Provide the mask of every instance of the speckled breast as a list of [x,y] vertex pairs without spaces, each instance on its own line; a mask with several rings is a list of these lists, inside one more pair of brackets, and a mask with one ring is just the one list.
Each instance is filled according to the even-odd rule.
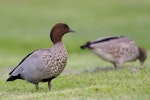
[[52,76],[58,76],[64,69],[66,65],[67,61],[67,52],[64,46],[59,46],[52,48],[52,50],[46,51],[45,50],[45,54],[43,56],[44,61],[46,69],[47,69],[47,73],[50,75],[47,75],[51,77]]

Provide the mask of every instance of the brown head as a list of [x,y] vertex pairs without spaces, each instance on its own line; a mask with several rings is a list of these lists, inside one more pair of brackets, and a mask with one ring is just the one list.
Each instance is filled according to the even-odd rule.
[[140,56],[139,54],[139,60],[141,64],[142,65],[143,65],[145,60],[146,60],[147,56],[147,53],[145,49],[140,47],[139,48],[139,52]]
[[54,44],[60,41],[62,41],[62,38],[64,34],[71,32],[76,32],[70,28],[69,27],[67,24],[63,23],[59,23],[55,25],[52,29],[50,33],[50,37],[52,41]]

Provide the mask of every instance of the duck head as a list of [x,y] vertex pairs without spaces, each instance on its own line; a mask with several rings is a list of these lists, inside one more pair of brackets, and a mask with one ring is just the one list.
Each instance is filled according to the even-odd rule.
[[140,47],[139,48],[139,52],[140,56],[139,54],[139,60],[141,64],[142,65],[143,65],[147,57],[147,53],[145,49]]
[[50,36],[51,40],[54,44],[60,41],[62,41],[62,38],[64,34],[71,32],[76,32],[70,28],[67,24],[63,23],[57,23],[52,29],[50,33]]

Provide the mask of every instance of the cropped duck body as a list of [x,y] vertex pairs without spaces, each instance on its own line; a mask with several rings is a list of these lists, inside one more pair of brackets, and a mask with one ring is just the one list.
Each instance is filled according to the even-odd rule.
[[91,44],[91,46],[89,47],[94,48],[93,51],[101,57],[106,60],[110,59],[108,60],[111,62],[115,62],[119,64],[119,63],[123,63],[129,61],[135,60],[138,56],[139,57],[138,47],[136,46],[134,41],[131,41],[130,39],[123,37],[125,38],[121,37],[123,38],[114,39],[107,41],[105,41],[99,44],[100,43]]
[[144,58],[143,61],[141,60],[139,61],[143,62],[145,61],[146,52],[142,49],[137,46],[134,41],[126,37],[120,36],[118,37],[108,37],[100,39],[94,41],[88,42],[84,45],[81,46],[82,49],[86,48],[90,49],[99,56],[103,59],[110,62],[114,64],[115,68],[117,69],[119,64],[126,62],[133,61],[137,59],[139,59],[143,57]]

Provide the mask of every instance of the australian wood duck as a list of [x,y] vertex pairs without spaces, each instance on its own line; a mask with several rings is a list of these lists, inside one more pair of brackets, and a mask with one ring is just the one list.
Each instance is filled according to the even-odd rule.
[[57,23],[52,29],[50,33],[50,36],[51,40],[53,43],[54,44],[52,48],[47,48],[41,49],[34,51],[28,55],[9,73],[10,77],[6,80],[8,81],[12,81],[18,79],[22,79],[32,83],[36,85],[36,90],[38,91],[39,88],[38,83],[41,82],[48,82],[48,86],[50,91],[51,89],[51,80],[57,77],[64,69],[66,65],[67,59],[67,51],[63,43],[62,42],[62,38],[65,33],[72,32],[76,32],[70,28],[69,27],[69,26],[63,23]]
[[146,59],[147,55],[146,50],[142,48],[137,46],[134,41],[128,38],[128,37],[121,36],[118,36],[114,37],[108,37],[100,39],[93,41],[88,42],[80,47],[83,49],[87,48],[91,50],[103,59],[110,62],[114,64],[115,69],[117,69],[119,65],[119,64],[127,62],[132,61],[139,59],[139,60],[142,66],[143,64]]

